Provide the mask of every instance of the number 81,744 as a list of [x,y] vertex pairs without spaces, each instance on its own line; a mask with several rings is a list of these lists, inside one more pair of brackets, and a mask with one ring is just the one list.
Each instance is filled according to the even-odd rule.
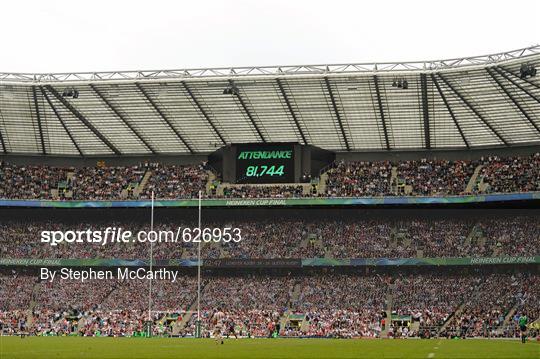
[[283,176],[284,174],[284,170],[285,166],[284,165],[276,166],[275,165],[269,166],[265,165],[261,165],[259,166],[248,166],[246,169],[246,176],[251,177],[272,176]]

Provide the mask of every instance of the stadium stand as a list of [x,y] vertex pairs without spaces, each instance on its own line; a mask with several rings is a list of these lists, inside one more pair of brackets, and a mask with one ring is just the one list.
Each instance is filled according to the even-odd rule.
[[185,198],[197,198],[200,190],[205,191],[208,179],[208,174],[204,169],[204,165],[194,166],[179,166],[169,165],[163,166],[156,163],[150,165],[151,171],[151,175],[148,183],[144,189],[141,198],[148,199],[151,197],[151,192],[154,191],[156,198],[170,199]]
[[[74,170],[73,175],[68,182],[68,192],[71,188],[72,194],[71,198],[75,200],[103,200],[122,199],[126,197],[132,197],[133,188],[136,188],[141,181],[145,171],[140,166],[126,167],[108,167],[104,166],[91,168],[86,167]],[[122,195],[124,190],[129,194]]]
[[[517,333],[512,318],[506,318],[527,306],[528,314],[537,315],[540,277],[536,274],[463,273],[358,274],[336,273],[331,274],[291,275],[269,275],[247,274],[227,276],[215,275],[205,278],[202,311],[204,335],[209,336],[212,330],[211,317],[216,310],[223,310],[242,336],[264,337],[269,336],[274,325],[278,325],[281,336],[301,336],[346,338],[359,337],[427,337],[436,335],[457,336],[514,337]],[[148,299],[146,295],[131,295],[146,292],[149,284],[142,281],[105,283],[93,280],[83,284],[78,281],[63,281],[58,284],[36,282],[35,278],[26,274],[12,272],[2,274],[3,291],[16,289],[20,299],[33,290],[32,302],[1,302],[0,320],[5,333],[17,333],[23,325],[26,331],[40,335],[57,335],[74,333],[89,336],[133,336],[142,331],[148,314],[145,308]],[[187,312],[196,297],[196,277],[186,275],[175,283],[156,281],[155,311],[152,315],[157,335],[194,335],[196,317]],[[294,299],[296,287],[300,294]]]
[[[40,166],[19,166],[0,161],[0,199],[44,199],[59,198],[85,200],[149,199],[153,190],[158,199],[173,199],[196,198],[199,191],[203,191],[205,197],[228,198],[284,198],[313,196],[330,197],[362,197],[406,195],[417,196],[431,195],[436,196],[466,194],[468,185],[476,168],[480,167],[481,171],[469,193],[512,193],[540,191],[540,153],[527,156],[502,158],[490,157],[474,161],[423,160],[418,161],[386,162],[337,161],[327,172],[326,191],[322,193],[307,192],[299,185],[266,186],[250,185],[227,187],[221,195],[209,192],[209,170],[205,169],[205,164],[180,166],[149,163],[128,167],[63,168]],[[138,187],[147,173],[147,179],[142,188]],[[391,173],[395,169],[395,178]]]
[[328,172],[328,179],[326,185],[327,190],[326,194],[330,196],[342,196],[346,197],[363,196],[378,196],[391,194],[390,183],[391,170],[392,166],[389,162],[348,162],[340,161],[333,166]]
[[[401,63],[376,66],[275,67],[125,73],[59,74],[1,74],[0,116],[0,335],[83,336],[212,336],[216,327],[215,314],[223,311],[224,325],[247,337],[416,338],[520,337],[518,323],[521,313],[530,316],[530,336],[540,335],[540,217],[537,209],[540,191],[540,131],[538,127],[538,79],[519,77],[521,65],[539,66],[540,46],[486,57],[423,63]],[[200,192],[208,200],[201,226],[242,228],[241,242],[203,244],[200,252],[196,243],[174,242],[140,243],[131,236],[126,244],[72,243],[54,246],[40,242],[41,231],[83,231],[109,227],[157,231],[199,226],[193,205]],[[239,175],[215,154],[243,143],[255,146],[287,143],[304,157],[292,159],[302,165],[279,170],[287,181],[256,181],[261,174],[252,163]],[[41,280],[38,269],[63,266],[71,268],[175,268],[180,273],[177,280]],[[158,207],[150,225],[148,205],[153,193],[156,200],[176,200],[176,208]],[[64,80],[77,88],[77,98],[61,96]],[[394,70],[408,80],[407,89],[397,86]],[[509,198],[505,203],[497,203],[497,197]],[[496,198],[491,203],[477,198]],[[200,298],[200,319],[196,310]]]
[[485,185],[485,192],[497,193],[510,192],[517,192],[536,191],[540,190],[540,155],[538,153],[529,157],[522,158],[514,157],[502,158],[494,156],[486,159],[482,165],[481,179]]
[[[234,325],[239,336],[267,337],[277,330],[280,336],[291,337],[375,338],[388,337],[518,337],[520,332],[516,321],[519,313],[527,313],[533,323],[539,319],[540,278],[534,266],[527,269],[511,266],[507,268],[474,266],[457,271],[449,267],[389,269],[349,269],[329,268],[294,271],[286,269],[247,269],[228,271],[206,269],[203,276],[201,303],[202,336],[212,336],[212,316],[217,311],[223,311],[229,324]],[[492,211],[485,214],[424,217],[417,215],[383,217],[379,215],[363,218],[354,215],[326,217],[249,219],[235,222],[225,219],[207,225],[220,227],[225,224],[245,228],[244,240],[236,245],[203,247],[202,258],[238,259],[261,258],[379,258],[537,256],[540,245],[540,222],[534,213],[495,215]],[[145,336],[148,322],[148,280],[90,280],[83,283],[75,280],[39,281],[32,267],[2,266],[0,281],[0,327],[4,334],[107,336]],[[0,228],[1,259],[67,259],[88,258],[135,259],[148,257],[148,246],[131,243],[125,246],[48,246],[33,240],[42,228],[57,230],[97,228],[107,225],[136,229],[150,229],[135,218],[110,222],[88,221],[4,221]],[[152,334],[156,336],[194,336],[196,331],[196,276],[186,268],[175,282],[154,279],[152,286]],[[154,259],[196,258],[196,247],[175,243],[155,243],[153,250]],[[194,224],[190,222],[159,222],[154,229],[169,229],[173,226]]]
[[[358,219],[344,218],[340,220],[319,219],[301,220],[279,219],[278,223],[274,220],[255,220],[212,222],[205,224],[215,228],[233,227],[242,229],[242,241],[226,243],[203,245],[202,254],[204,258],[369,258],[462,257],[518,256],[540,255],[540,219],[533,214],[499,217],[477,215],[477,217],[444,219],[414,218],[375,218]],[[9,222],[0,223],[0,253],[2,258],[111,258],[132,259],[145,258],[148,251],[148,244],[138,242],[121,245],[110,244],[103,246],[99,243],[74,246],[66,243],[55,246],[45,245],[39,241],[41,228],[64,231],[71,230],[102,229],[109,226],[128,229],[135,233],[142,229],[149,230],[148,226],[143,226],[135,222],[79,222],[75,226],[68,222]],[[197,255],[194,244],[180,241],[180,243],[162,241],[154,244],[153,255],[155,259],[193,258]],[[156,223],[155,230],[174,230],[179,227],[194,227],[197,223],[183,222]]]

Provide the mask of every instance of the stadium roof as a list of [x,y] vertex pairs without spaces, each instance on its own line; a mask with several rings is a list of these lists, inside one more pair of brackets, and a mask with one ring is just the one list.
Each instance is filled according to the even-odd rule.
[[[46,74],[22,74],[0,73],[0,153],[90,156],[209,153],[225,144],[252,142],[298,142],[338,151],[365,151],[431,149],[459,149],[540,144],[540,76],[520,79],[520,66],[526,63],[540,68],[540,46],[502,53],[475,57],[435,61],[359,64],[254,67],[147,71]],[[78,98],[63,96],[65,90],[77,90]],[[405,80],[409,88],[402,87]]]

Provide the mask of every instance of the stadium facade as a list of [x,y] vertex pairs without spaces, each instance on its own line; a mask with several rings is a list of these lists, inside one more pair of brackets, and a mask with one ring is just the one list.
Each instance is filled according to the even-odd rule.
[[[104,336],[211,336],[216,334],[214,314],[220,310],[227,319],[223,325],[243,336],[330,337],[520,337],[520,315],[529,315],[528,334],[537,337],[540,325],[540,212],[540,81],[533,71],[540,66],[540,46],[496,54],[442,61],[57,74],[0,74],[0,330],[5,334]],[[112,227],[140,231],[201,227],[197,221],[198,194],[202,191],[203,225],[209,228],[241,228],[244,238],[237,243],[207,242],[200,248],[188,241],[166,242],[149,246],[130,237],[129,245],[39,242],[41,231],[73,232]],[[40,268],[153,269],[178,271],[178,281],[48,281],[39,279]],[[160,207],[150,222],[150,204]],[[203,282],[197,281],[197,269],[202,270]]]

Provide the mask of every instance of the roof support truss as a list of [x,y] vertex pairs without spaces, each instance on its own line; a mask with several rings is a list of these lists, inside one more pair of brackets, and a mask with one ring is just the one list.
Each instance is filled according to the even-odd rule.
[[278,87],[283,98],[285,102],[289,112],[291,116],[302,139],[303,143],[307,145],[308,143],[304,133],[300,125],[297,117],[296,114],[293,109],[289,99],[286,93],[282,84],[282,82],[279,78],[277,79],[276,79]]
[[172,124],[165,113],[161,110],[140,83],[135,83],[135,85],[152,107],[158,114],[161,118],[174,133],[177,137],[189,151],[190,153],[194,153],[192,147],[187,143],[183,137],[178,131]]
[[427,85],[427,75],[422,73],[420,76],[421,84],[421,95],[422,105],[423,121],[424,133],[425,143],[426,149],[431,149],[430,127],[429,110],[428,98]]
[[202,115],[207,122],[211,127],[217,136],[220,138],[221,142],[225,145],[226,143],[225,139],[214,124],[212,120],[206,111],[201,105],[197,98],[194,95],[192,91],[185,82],[186,81],[181,81],[181,83],[184,89],[187,93],[195,105],[195,106]]
[[124,117],[112,104],[94,84],[90,84],[90,87],[92,90],[105,104],[129,129],[145,146],[149,150],[150,150],[152,154],[156,154],[156,150],[152,146],[151,144],[147,142],[144,138]]
[[46,89],[59,101],[80,121],[98,137],[113,153],[117,155],[121,155],[121,152],[102,134],[98,130],[76,109],[67,101],[50,85],[45,85]]
[[500,134],[498,132],[484,117],[477,109],[452,86],[449,81],[439,73],[437,75],[445,84],[471,111],[490,129],[493,134],[495,134],[504,145],[509,146],[509,144],[504,137]]
[[433,83],[434,83],[439,94],[445,105],[445,106],[449,113],[461,137],[467,148],[468,149],[470,149],[470,146],[458,121],[443,92],[434,74],[431,74],[431,79]]
[[344,141],[345,145],[347,151],[350,151],[350,146],[348,141],[340,114],[337,105],[328,77],[324,77],[324,82],[331,101],[333,110],[336,117],[337,118],[342,137]]
[[42,149],[41,153],[46,156],[46,152],[45,145],[43,131],[41,117],[37,96],[36,86],[32,86],[32,94],[35,110],[37,121],[39,134],[40,138],[41,148]]
[[386,122],[383,108],[380,90],[379,85],[378,76],[374,74],[373,78],[376,94],[377,105],[379,112],[383,129],[386,147],[387,150],[390,150],[390,147],[388,134]]
[[[253,116],[247,107],[240,93],[240,89],[237,89],[236,97],[244,112],[247,116],[255,129],[259,137],[263,142],[267,142],[264,136],[258,126]],[[236,86],[232,80],[229,80],[229,84],[234,87]]]
[[520,59],[540,54],[540,44],[526,48],[518,49],[505,52],[476,56],[430,61],[371,63],[314,64],[308,65],[278,66],[259,66],[212,68],[178,69],[165,70],[129,71],[86,72],[74,73],[0,73],[0,80],[19,82],[39,82],[43,83],[70,82],[126,80],[135,81],[153,79],[161,80],[166,79],[172,79],[177,80],[195,78],[230,78],[264,76],[303,75],[351,74],[380,72],[396,72],[416,70],[421,71],[472,67],[477,66],[487,66],[499,62]]
[[504,86],[501,81],[497,78],[492,69],[488,68],[485,69],[488,73],[497,84],[499,87],[511,101],[518,109],[520,112],[536,130],[539,134],[540,133],[540,129],[531,117],[525,110],[516,100],[512,95]]
[[79,153],[80,155],[84,157],[84,154],[78,144],[75,140],[71,132],[68,128],[60,115],[52,102],[44,89],[40,85],[39,89],[43,96],[46,100],[48,104],[51,108],[64,129],[69,137],[71,141]]

